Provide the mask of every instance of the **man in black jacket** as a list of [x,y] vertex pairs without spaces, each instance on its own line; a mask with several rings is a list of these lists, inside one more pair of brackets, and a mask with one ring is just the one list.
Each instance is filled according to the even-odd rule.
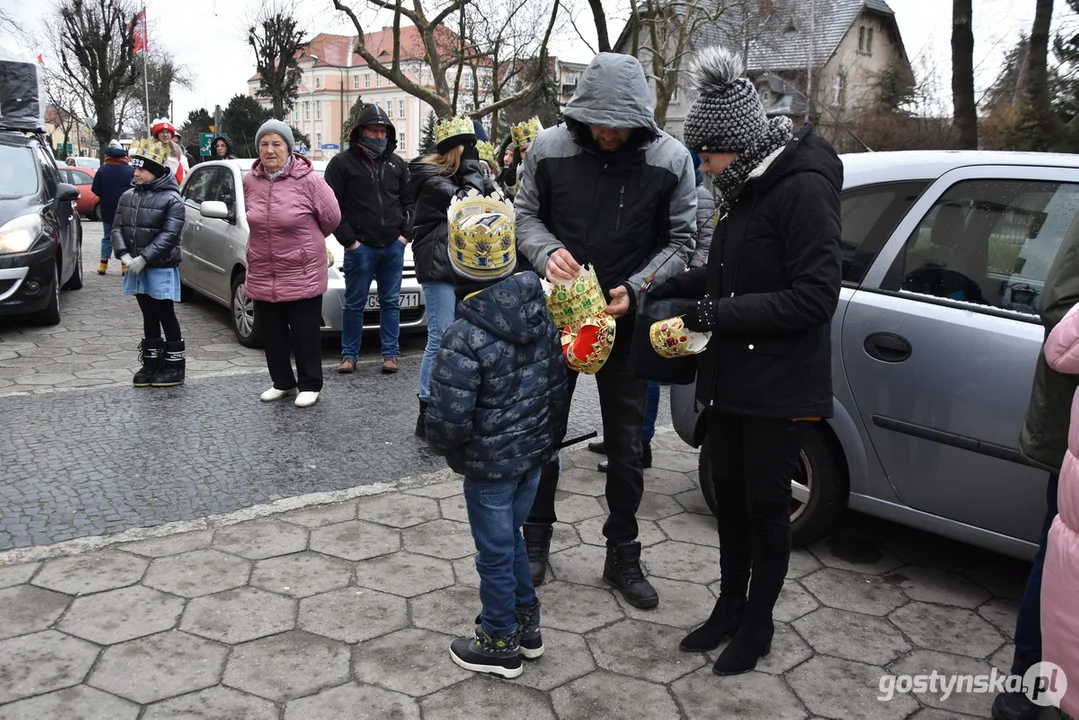
[[330,160],[324,177],[340,204],[342,220],[335,232],[336,239],[346,248],[344,267],[346,287],[343,312],[342,357],[337,369],[340,374],[354,372],[359,356],[364,312],[372,280],[376,280],[380,312],[380,335],[383,373],[398,372],[400,304],[399,300],[405,246],[411,237],[413,202],[407,191],[408,171],[406,163],[394,154],[397,145],[395,129],[383,108],[366,103],[357,126],[349,135],[350,147]]

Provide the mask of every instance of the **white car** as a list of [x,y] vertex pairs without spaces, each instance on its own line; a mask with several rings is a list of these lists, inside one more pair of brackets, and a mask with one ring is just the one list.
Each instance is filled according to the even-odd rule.
[[65,164],[72,167],[86,168],[95,170],[99,169],[101,164],[99,159],[95,157],[74,156],[70,156],[65,160]]
[[[234,331],[239,342],[246,347],[261,347],[261,331],[253,303],[244,292],[246,244],[249,231],[246,219],[242,180],[254,163],[250,158],[203,162],[192,169],[186,177],[181,192],[186,208],[186,221],[182,236],[183,261],[180,265],[180,278],[185,293],[196,291],[230,308]],[[322,328],[324,333],[341,333],[345,285],[343,264],[344,249],[332,234],[326,237],[328,288],[323,297]],[[416,278],[411,244],[405,250],[403,275],[400,294],[400,328],[425,328],[427,323],[423,290]],[[373,282],[364,313],[364,329],[377,329],[379,325],[377,287]],[[316,165],[315,170],[321,175],[326,167]]]

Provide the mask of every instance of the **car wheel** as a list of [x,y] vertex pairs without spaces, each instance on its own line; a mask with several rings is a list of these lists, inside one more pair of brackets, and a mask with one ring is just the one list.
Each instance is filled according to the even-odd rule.
[[[813,427],[808,434],[799,456],[798,471],[792,482],[791,524],[792,544],[796,546],[806,545],[818,539],[826,533],[845,506],[848,492],[848,479],[844,464],[825,429]],[[700,449],[698,473],[701,490],[709,509],[716,514],[716,500],[711,475],[710,447],[706,437]]]
[[262,348],[261,329],[255,310],[254,301],[247,297],[244,290],[245,274],[240,272],[233,280],[231,298],[231,310],[234,332],[241,345],[251,348]]
[[77,243],[76,250],[76,264],[73,272],[71,276],[63,286],[63,290],[77,290],[82,288],[84,283],[83,276],[82,240]]
[[53,263],[51,295],[49,303],[46,308],[36,314],[36,318],[42,325],[58,325],[61,319],[60,310],[60,283],[59,268],[57,264]]

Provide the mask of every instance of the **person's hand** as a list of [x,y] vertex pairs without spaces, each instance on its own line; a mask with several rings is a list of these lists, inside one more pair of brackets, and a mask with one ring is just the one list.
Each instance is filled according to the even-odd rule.
[[399,235],[397,239],[400,242],[405,245],[407,245],[409,241],[409,240],[402,235]]
[[606,308],[606,312],[616,319],[623,317],[628,313],[631,307],[631,301],[628,290],[623,286],[617,286],[609,291],[611,301]]
[[128,264],[128,271],[133,273],[134,275],[138,276],[146,266],[146,261],[141,255],[131,260]]
[[357,241],[354,241],[353,244],[347,247],[346,250],[350,251],[354,251],[360,247],[361,243]]
[[682,292],[676,275],[652,286],[646,291],[649,297],[657,300],[671,298],[677,298]]
[[573,280],[577,275],[580,270],[580,266],[569,251],[564,248],[560,248],[549,256],[546,269],[546,278],[549,282],[556,283],[564,283]]
[[121,254],[121,262],[125,265],[129,265],[133,262],[133,257],[128,253]]

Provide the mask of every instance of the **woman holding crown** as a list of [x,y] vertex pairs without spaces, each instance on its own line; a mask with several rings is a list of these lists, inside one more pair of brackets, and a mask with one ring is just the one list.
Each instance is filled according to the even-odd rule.
[[427,342],[421,363],[419,385],[419,412],[415,432],[418,437],[425,437],[425,418],[434,366],[444,332],[455,319],[454,272],[449,263],[447,210],[454,197],[472,188],[485,195],[494,192],[493,182],[481,165],[473,123],[468,117],[451,117],[440,121],[435,128],[436,153],[410,162],[409,190],[416,205],[414,227],[413,252],[417,278],[423,287],[428,317]]

